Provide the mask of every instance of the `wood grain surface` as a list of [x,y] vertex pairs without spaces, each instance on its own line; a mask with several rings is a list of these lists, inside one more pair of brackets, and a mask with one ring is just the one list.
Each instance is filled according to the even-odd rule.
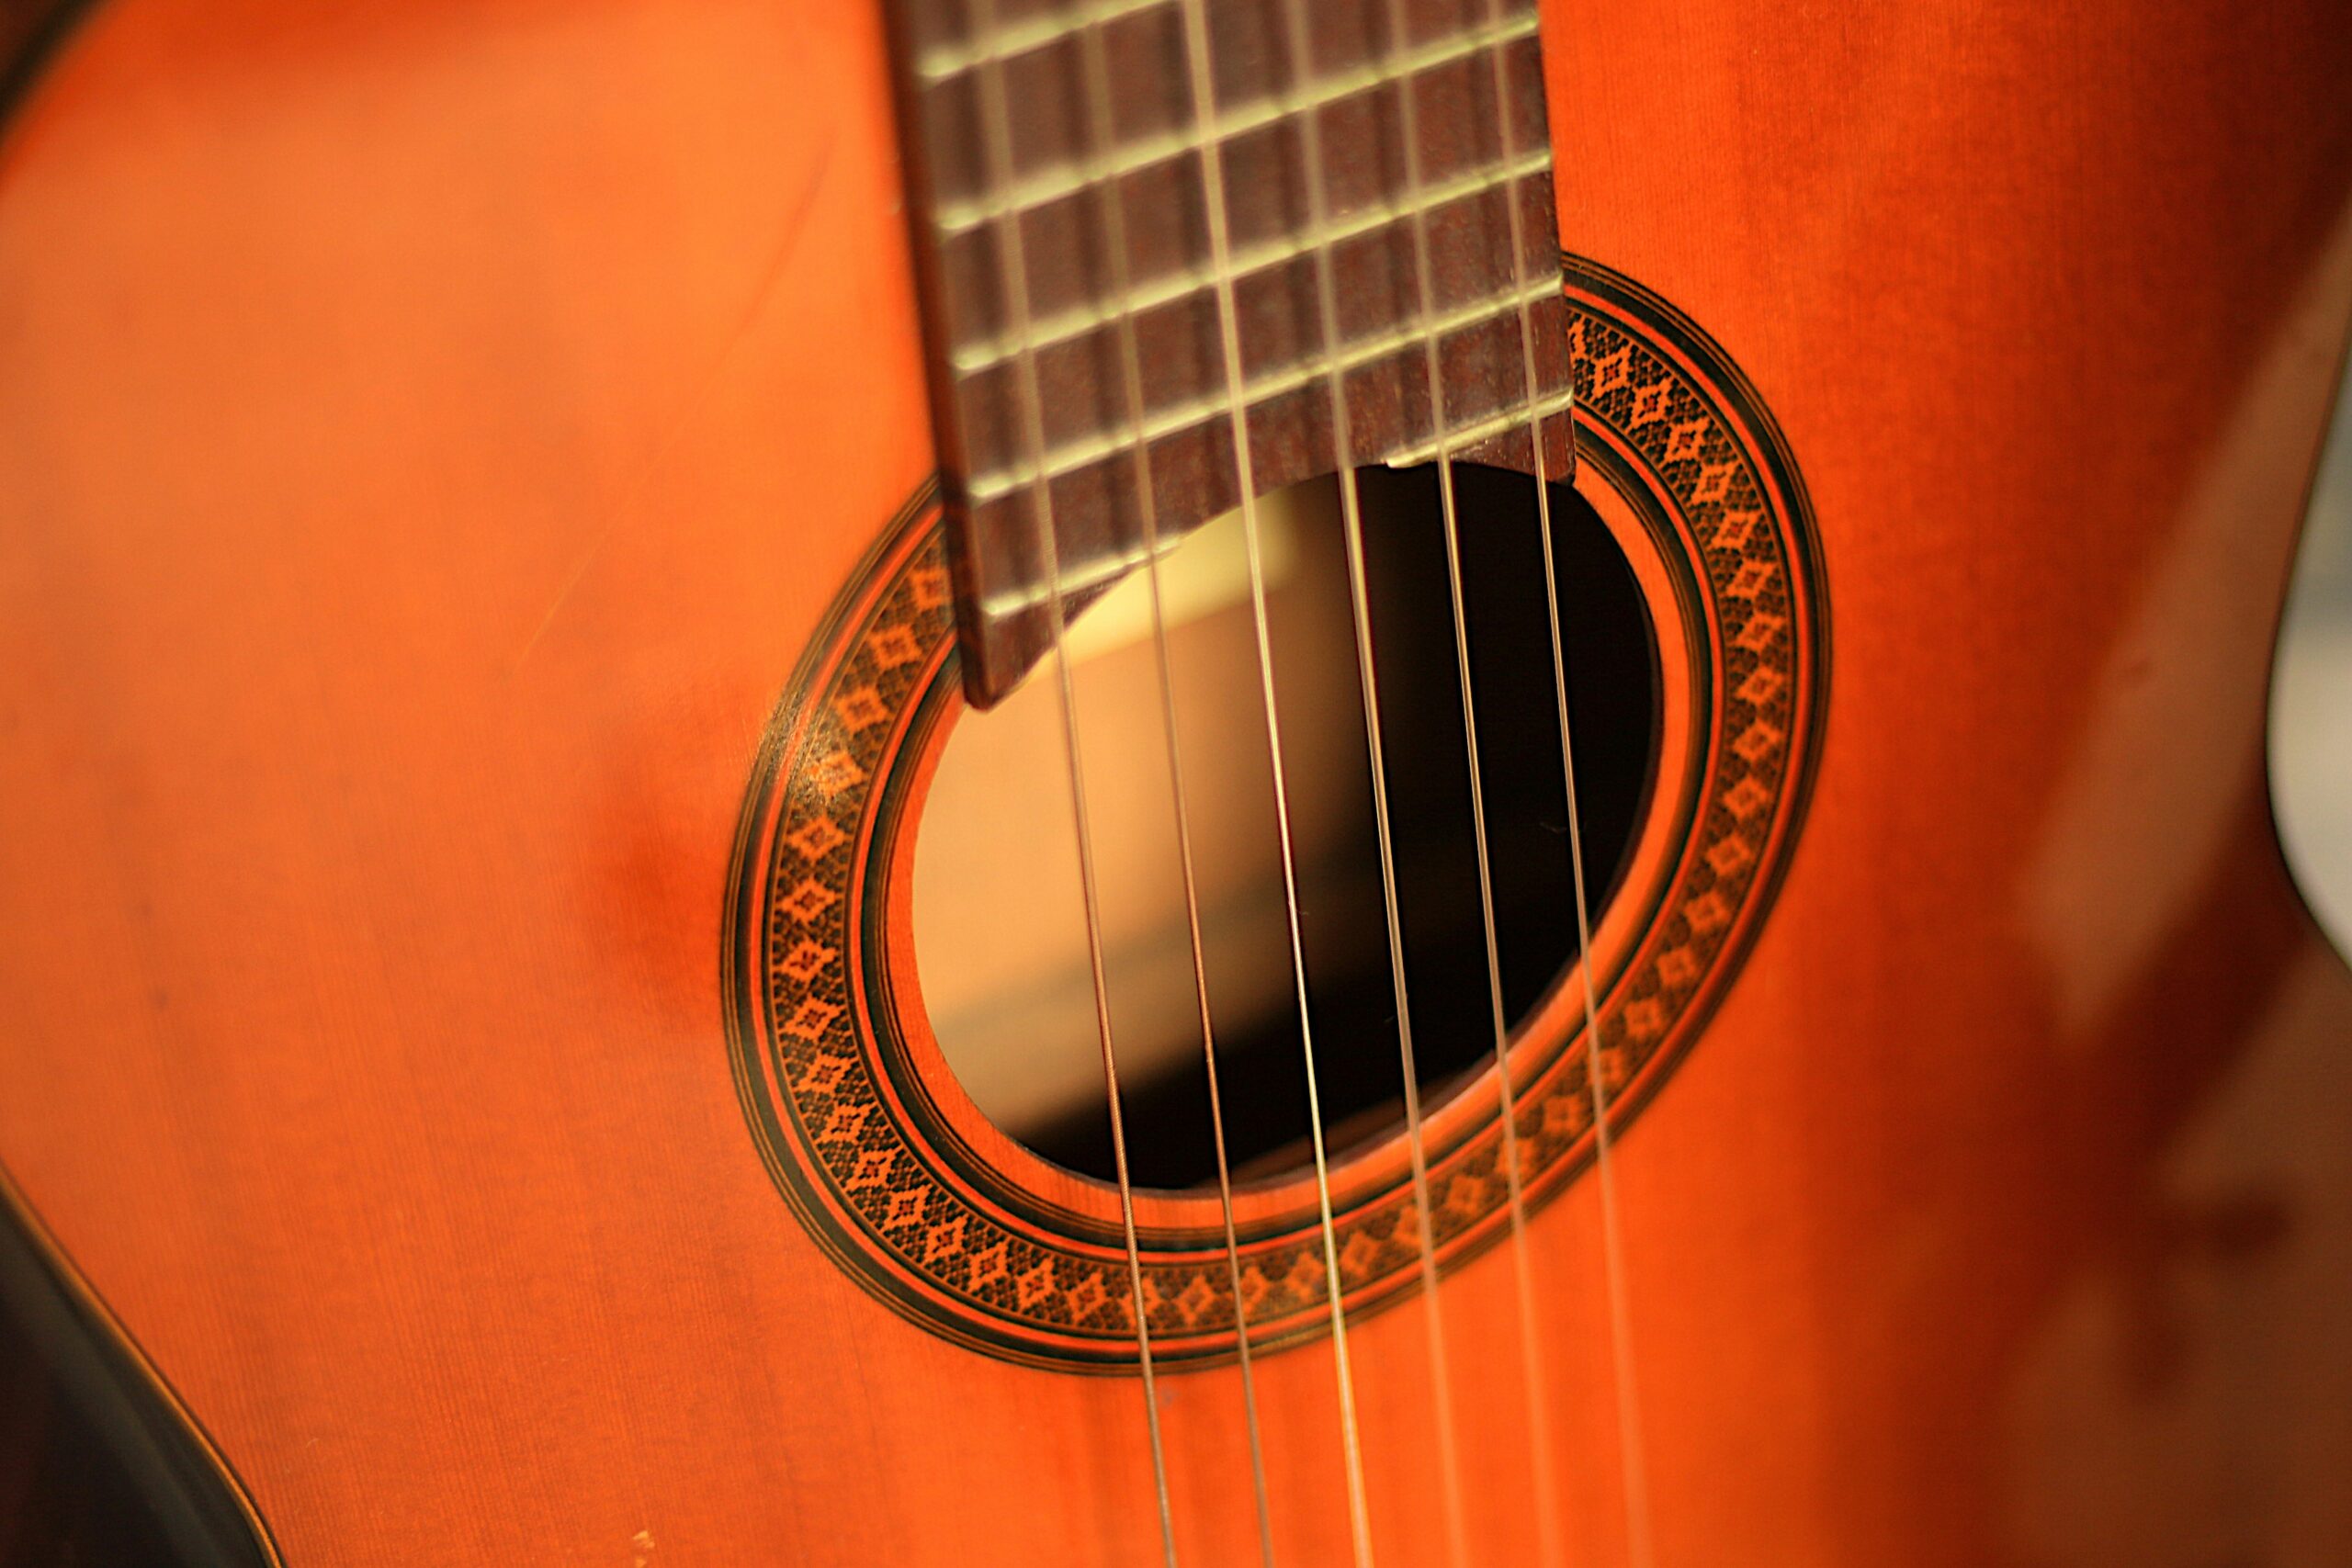
[[[874,1303],[815,1248],[761,1168],[728,1069],[716,965],[727,863],[761,732],[819,616],[879,529],[933,468],[879,19],[868,4],[410,3],[301,11],[253,0],[115,0],[94,9],[0,144],[0,1160],[56,1242],[217,1441],[290,1562],[1134,1564],[1159,1551],[1136,1385],[1001,1364],[924,1334]],[[2352,1545],[2352,982],[2296,904],[2271,836],[2261,756],[2275,615],[2352,301],[2352,29],[2334,5],[1897,4],[1850,13],[1717,0],[1612,10],[1544,5],[1564,242],[1671,299],[1727,346],[1786,429],[1819,513],[1835,628],[1835,697],[1812,816],[1773,918],[1705,1041],[1620,1147],[1634,1339],[1658,1564],[2334,1564]],[[1492,1252],[1448,1283],[1477,1562],[1531,1559],[1535,1529],[1507,1258]],[[1443,1561],[1419,1310],[1408,1303],[1354,1334],[1378,1559]],[[1274,1532],[1285,1563],[1343,1562],[1346,1532],[1328,1344],[1261,1362]],[[1161,1388],[1182,1562],[1256,1560],[1236,1380],[1213,1370]],[[1584,1351],[1546,1367],[1574,1561],[1626,1561],[1610,1368]],[[1562,1346],[1605,1344],[1591,1182],[1545,1210],[1532,1235],[1544,1320]]]

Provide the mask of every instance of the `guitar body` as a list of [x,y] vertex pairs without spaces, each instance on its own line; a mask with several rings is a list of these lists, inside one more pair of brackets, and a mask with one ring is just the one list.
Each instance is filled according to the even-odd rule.
[[[105,0],[59,29],[0,130],[0,1136],[10,1206],[99,1344],[182,1433],[261,1562],[1134,1564],[1161,1550],[1136,1379],[974,1346],[879,1295],[789,1198],[737,1043],[732,897],[759,850],[762,759],[789,756],[815,671],[896,541],[921,538],[934,455],[883,27],[870,4],[369,6]],[[2352,31],[2330,5],[1893,7],[1857,17],[1734,3],[1579,8],[1544,6],[1564,246],[1705,335],[1801,468],[1819,599],[1815,752],[1743,962],[1614,1151],[1649,1523],[1658,1564],[2313,1563],[2352,1559],[2352,983],[2289,885],[2268,820],[2263,724],[2276,617],[2352,310]],[[1575,1562],[1625,1562],[1629,1515],[1594,1179],[1566,1168],[1529,1224],[1560,1525]],[[1540,1527],[1508,1253],[1465,1255],[1444,1281],[1474,1562],[1534,1560]],[[1444,1562],[1420,1303],[1409,1294],[1349,1323],[1374,1547],[1386,1563]],[[1274,1543],[1283,1562],[1344,1562],[1349,1517],[1329,1337],[1306,1334],[1254,1359]],[[1184,1563],[1258,1561],[1237,1368],[1213,1355],[1159,1378],[1171,1511]]]

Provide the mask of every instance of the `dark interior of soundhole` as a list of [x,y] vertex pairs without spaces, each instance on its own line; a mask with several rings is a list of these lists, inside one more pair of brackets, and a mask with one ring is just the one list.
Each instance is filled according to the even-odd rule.
[[[1492,1061],[1494,1049],[1453,627],[1436,468],[1362,472],[1368,586],[1417,1076],[1426,1108]],[[1577,947],[1554,666],[1535,490],[1525,475],[1456,464],[1463,574],[1504,1006],[1514,1027],[1562,980]],[[1594,921],[1623,868],[1648,794],[1659,743],[1655,631],[1630,566],[1604,525],[1571,487],[1554,485],[1551,506],[1589,904]],[[1301,912],[1316,1068],[1330,1152],[1384,1135],[1402,1122],[1401,1069],[1384,909],[1373,897],[1306,903]],[[1300,1024],[1294,1007],[1241,1032],[1221,1028],[1216,1043],[1228,1156],[1237,1180],[1278,1176],[1307,1164],[1309,1126]],[[1204,1064],[1196,1056],[1182,1070],[1124,1084],[1129,1168],[1136,1185],[1182,1190],[1216,1182]],[[1114,1173],[1106,1109],[1029,1131],[1023,1141],[1053,1162],[1110,1180]],[[1377,847],[1369,827],[1351,848],[1376,891]]]

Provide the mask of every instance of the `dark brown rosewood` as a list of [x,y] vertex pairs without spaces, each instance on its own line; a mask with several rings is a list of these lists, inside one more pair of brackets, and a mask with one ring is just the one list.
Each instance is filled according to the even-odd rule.
[[[983,705],[1001,695],[1042,652],[1048,636],[1035,491],[1046,479],[1063,592],[1080,602],[1143,558],[1140,482],[1148,471],[1166,542],[1238,501],[1201,141],[1187,73],[1182,0],[1095,0],[1080,6],[1002,4],[983,37],[964,0],[896,0],[899,51],[936,419],[956,520],[952,532],[967,692]],[[1435,455],[1425,339],[1437,334],[1445,441],[1456,456],[1531,468],[1522,305],[1534,321],[1547,473],[1566,472],[1566,363],[1535,8],[1523,0],[1411,0],[1405,37],[1388,37],[1386,0],[1214,0],[1206,8],[1254,484],[1261,492],[1338,468],[1329,374],[1343,376],[1351,466]],[[1115,91],[1110,144],[1090,137],[1084,34],[1096,28]],[[989,73],[1000,73],[1012,152],[1004,178],[989,179],[982,121]],[[1001,227],[1018,223],[1031,312],[1026,338],[1008,318]],[[1043,412],[1042,453],[1023,434],[1019,361],[1033,353]],[[1326,265],[1336,294],[1340,341],[1327,346],[1319,325],[1318,269]],[[1126,227],[1125,290],[1106,248],[1114,186]],[[1132,330],[1142,370],[1143,407],[1128,407],[1121,355]],[[1312,59],[1291,59],[1287,5],[1306,4]],[[1405,158],[1402,94],[1413,94],[1420,161],[1417,183]],[[1417,225],[1429,235],[1432,299],[1421,300],[1414,254]],[[1525,252],[1513,265],[1508,202],[1521,203]],[[1322,166],[1308,168],[1302,121],[1315,116]],[[1308,181],[1319,182],[1325,222],[1317,228]],[[1498,112],[1496,55],[1510,89]]]

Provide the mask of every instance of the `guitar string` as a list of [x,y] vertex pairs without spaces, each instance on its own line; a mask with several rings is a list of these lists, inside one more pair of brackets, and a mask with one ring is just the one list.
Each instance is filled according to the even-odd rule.
[[[1620,1438],[1620,1476],[1630,1568],[1651,1568],[1652,1536],[1634,1354],[1632,1341],[1622,1218],[1604,1100],[1595,971],[1576,777],[1549,485],[1544,476],[1541,397],[1531,307],[1523,287],[1517,289],[1523,389],[1530,408],[1529,433],[1536,491],[1570,852],[1570,874],[1578,940],[1577,959],[1585,1013],[1586,1074],[1595,1142],[1595,1161],[1602,1219],[1603,1269]],[[1493,90],[1505,164],[1517,157],[1517,130],[1511,111],[1507,45],[1490,51]],[[1524,215],[1514,188],[1507,197],[1514,285],[1525,285],[1527,249]],[[1489,25],[1500,25],[1503,0],[1485,0]],[[1574,462],[1573,413],[1565,434]]]
[[[1322,363],[1330,408],[1361,700],[1363,708],[1398,1044],[1401,1086],[1423,1296],[1423,1325],[1432,1387],[1432,1419],[1449,1559],[1458,1568],[1468,1568],[1469,1557],[1456,1414],[1430,1198],[1427,1155],[1412,1028],[1364,556],[1361,486],[1355,466],[1331,245],[1319,238],[1312,243]],[[1310,236],[1329,235],[1329,197],[1317,107],[1309,102],[1297,114]],[[1292,0],[1284,7],[1294,91],[1312,74],[1312,36],[1303,4]],[[1375,78],[1395,77],[1398,40],[1393,39]]]
[[[1255,619],[1273,772],[1276,809],[1284,863],[1286,900],[1290,910],[1294,967],[1298,982],[1328,1280],[1330,1285],[1345,1432],[1349,1450],[1351,1515],[1360,1562],[1370,1561],[1361,1483],[1360,1444],[1356,1433],[1350,1377],[1344,1343],[1344,1312],[1339,1295],[1329,1184],[1328,1165],[1317,1103],[1294,867],[1280,754],[1279,722],[1275,711],[1261,560],[1250,487],[1244,485],[1245,534],[1249,536]],[[1067,661],[1059,656],[1065,617],[1053,558],[1055,554],[1049,496],[1038,497],[1042,543],[1047,558],[1049,607],[1060,674],[1065,738],[1070,767],[1090,928],[1090,958],[1094,972],[1099,1031],[1102,1038],[1161,1514],[1163,1542],[1170,1564],[1176,1560],[1170,1529],[1164,1461],[1160,1450],[1156,1397],[1152,1397],[1148,1329],[1141,1311],[1140,1269],[1133,1218],[1131,1189],[1126,1177],[1114,1061],[1111,1057],[1106,998],[1101,960],[1100,923],[1087,838],[1084,790],[1078,768],[1076,716]],[[1455,620],[1458,671],[1462,685],[1490,986],[1490,1009],[1496,1021],[1498,1063],[1501,1061],[1504,1036],[1491,897],[1491,877],[1486,842],[1458,551],[1458,517],[1454,496],[1451,456],[1446,446],[1441,388],[1436,377],[1436,337],[1428,338],[1434,425],[1437,431],[1449,558],[1449,580]],[[1566,701],[1564,647],[1556,601],[1556,566],[1549,530],[1549,494],[1541,476],[1541,417],[1529,310],[1523,292],[1518,297],[1521,328],[1523,386],[1529,397],[1530,434],[1539,469],[1537,483],[1555,666],[1555,698],[1558,705],[1563,747],[1563,768],[1570,818],[1572,873],[1582,954],[1589,954],[1589,917],[1582,880],[1581,829],[1577,820],[1573,761]],[[1625,1337],[1622,1260],[1599,1073],[1589,1066],[1588,1080],[1593,1093],[1598,1162],[1603,1189],[1613,1337],[1618,1357],[1621,1426],[1623,1427],[1630,1535],[1634,1538],[1634,1552],[1636,1564],[1647,1562],[1645,1508],[1634,1500],[1641,1495],[1637,1476],[1640,1458],[1634,1406],[1631,1398],[1631,1359]],[[1227,337],[1229,400],[1235,409],[1237,467],[1246,474],[1249,467],[1245,413],[1238,386],[1233,385],[1238,362],[1235,338],[1229,260],[1221,259],[1218,267],[1219,312]],[[1518,1248],[1524,1258],[1523,1198],[1517,1158],[1515,1121],[1506,1062],[1503,1070],[1504,1136],[1512,1204],[1512,1226]],[[1025,422],[1034,439],[1031,455],[1042,471],[1042,415],[1033,355],[1023,368]],[[1186,17],[1188,40],[1194,45],[1192,61],[1197,99],[1205,75],[1204,27],[1196,12],[1200,0],[1189,0]],[[1500,51],[1493,51],[1498,110],[1507,161],[1512,156],[1513,130],[1509,118],[1505,65]],[[1369,678],[1369,641],[1362,622],[1360,533],[1351,537],[1351,577],[1359,608],[1359,658],[1363,676]],[[1417,267],[1425,313],[1430,307],[1425,215],[1415,206]],[[1524,276],[1523,222],[1513,190],[1506,197],[1512,231],[1513,271]],[[1582,964],[1589,1039],[1589,1063],[1597,1053],[1597,1003],[1589,963]],[[1212,166],[1213,209],[1222,209],[1222,170],[1213,137],[1203,136],[1203,162]],[[1008,295],[1026,295],[1018,260],[1009,260]],[[1002,81],[982,81],[983,98],[992,98],[1000,117],[1003,111]],[[1254,1461],[1254,1401],[1253,1402],[1253,1467],[1259,1470],[1261,1543],[1272,1560],[1270,1540],[1265,1537],[1261,1465]],[[1532,1297],[1528,1294],[1523,1267],[1521,1271],[1523,1332],[1532,1321]],[[1148,542],[1153,577],[1155,615],[1159,614],[1156,537]],[[1229,1185],[1225,1188],[1228,1247],[1233,1248]],[[1157,626],[1162,658],[1162,679],[1166,682],[1164,622]],[[1025,318],[1025,300],[1008,300],[1012,314]],[[1134,350],[1132,323],[1124,332],[1131,368]],[[1352,481],[1344,438],[1341,443],[1342,472]],[[1212,210],[1211,230],[1223,230],[1222,210]],[[1329,284],[1327,264],[1318,265],[1319,279],[1328,292]],[[1341,422],[1344,420],[1344,396],[1333,381]],[[985,17],[989,0],[975,0],[975,11]],[[1224,1167],[1221,1122],[1217,1126],[1221,1176]],[[1016,232],[1006,248],[1017,257],[1020,243]],[[1409,119],[1411,96],[1408,87],[1400,86]],[[1408,132],[1408,163],[1419,162]],[[1009,163],[1009,142],[1000,141],[997,151]],[[1168,711],[1173,762],[1172,697]],[[1532,1417],[1542,1406],[1532,1395],[1530,1403]],[[1373,741],[1375,771],[1379,767],[1376,734]],[[1413,1077],[1408,1065],[1407,1077],[1408,1094],[1412,1093]],[[993,135],[1002,136],[1002,123],[989,126]],[[1336,341],[1326,320],[1326,344]],[[1321,175],[1319,163],[1310,163],[1315,177]],[[1391,0],[1392,29],[1396,19],[1395,0]],[[1195,962],[1198,962],[1198,932],[1194,925]],[[983,78],[995,76],[993,69],[983,67]],[[1392,945],[1396,939],[1391,908]],[[1238,1249],[1229,1254],[1238,1269]],[[1136,376],[1130,397],[1140,389]],[[1422,1190],[1422,1212],[1426,1213],[1425,1188]],[[1405,1011],[1400,996],[1400,1028]],[[1533,1366],[1531,1335],[1529,1365]],[[1210,1069],[1215,1098],[1213,1057]],[[1489,0],[1490,16],[1497,3]],[[1141,406],[1131,400],[1131,411]]]
[[[1131,290],[1125,196],[1118,178],[1114,175],[1091,183],[1102,197],[1102,243],[1111,277],[1123,386],[1134,446],[1136,499],[1143,534],[1150,616],[1170,783],[1181,880],[1202,1041],[1218,1192],[1234,1315],[1261,1559],[1263,1568],[1275,1565],[1264,1457],[1241,1272],[1212,1011],[1205,976],[1205,957],[1163,597],[1159,511],[1148,443],[1141,434],[1145,400],[1140,352],[1129,300]],[[1085,25],[1080,43],[1088,100],[1088,156],[1096,161],[1116,136],[1102,22]]]
[[[1417,309],[1427,326],[1422,341],[1440,491],[1478,886],[1493,1048],[1498,1089],[1501,1160],[1505,1177],[1531,1467],[1534,1470],[1539,1562],[1556,1564],[1565,1560],[1550,1417],[1534,1291],[1532,1259],[1527,1240],[1522,1167],[1509,1048],[1509,1023],[1503,998],[1460,548],[1459,502],[1448,428],[1429,222],[1418,198],[1422,177],[1418,103],[1412,80],[1399,82],[1398,103],[1412,234]],[[1404,0],[1386,0],[1390,48],[1401,47],[1408,35]],[[1495,106],[1506,164],[1510,154],[1506,98],[1498,96]],[[1532,381],[1524,387],[1532,427],[1540,428],[1537,388]],[[1504,186],[1505,207],[1517,210],[1517,187]],[[1535,450],[1539,491],[1543,487],[1539,446]],[[1528,308],[1522,297],[1521,307],[1524,342]]]
[[[1015,362],[1023,441],[1041,477],[1033,492],[1041,562],[1046,580],[1046,600],[1077,845],[1098,1039],[1105,1082],[1108,1113],[1164,1563],[1176,1568],[1178,1560],[1132,1190],[1126,1153],[1121,1094],[1112,1036],[1097,884],[1080,756],[1075,692],[1066,645],[1066,623],[1049,479],[1044,478],[1045,424],[1035,355],[1029,350],[1030,311],[1026,254],[1018,214],[1001,220],[996,227],[1002,299],[1010,327],[1023,348]],[[1001,62],[992,59],[981,63],[978,75],[984,172],[990,185],[1009,178],[1014,161]],[[973,32],[985,39],[995,31],[995,0],[970,0]]]
[[1182,0],[1182,18],[1191,91],[1205,187],[1204,206],[1211,253],[1238,491],[1240,502],[1290,946],[1298,1010],[1327,1294],[1333,1336],[1334,1361],[1352,1548],[1356,1568],[1372,1568],[1373,1555],[1359,1427],[1312,1033],[1295,858],[1282,752],[1235,288],[1222,149],[1214,133],[1215,84],[1204,0]]

